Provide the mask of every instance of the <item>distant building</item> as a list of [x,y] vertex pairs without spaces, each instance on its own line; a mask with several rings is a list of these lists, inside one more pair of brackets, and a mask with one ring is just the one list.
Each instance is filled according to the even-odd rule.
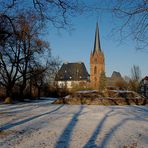
[[77,63],[65,63],[62,65],[55,78],[55,80],[60,88],[66,87],[66,88],[70,89],[75,86],[80,85],[78,86],[84,85],[82,86],[86,85],[87,82],[88,84],[89,79],[89,75],[85,66],[83,62],[79,62]]
[[[85,66],[83,62],[75,63],[64,63],[58,72],[56,76],[55,81],[57,82],[58,86],[62,88],[63,87],[71,88],[76,85],[79,85],[88,86],[92,88],[97,90],[99,89],[100,77],[102,73],[105,73],[105,59],[104,54],[101,48],[100,42],[99,31],[98,22],[96,25],[95,38],[93,51],[91,51],[90,56],[90,78]],[[107,86],[109,87],[113,87],[111,88],[116,89],[116,82],[122,81],[123,79],[120,73],[114,71],[111,77],[107,77]]]
[[107,88],[110,89],[119,89],[119,86],[118,88],[117,83],[121,82],[125,81],[124,80],[121,75],[120,72],[113,71],[112,75],[110,76],[112,77],[107,77]]
[[98,89],[99,87],[100,77],[101,73],[104,73],[105,71],[105,60],[103,51],[101,49],[100,40],[99,33],[98,22],[96,28],[95,37],[94,48],[92,52],[91,50],[90,57],[90,79],[91,87],[95,89]]
[[148,76],[147,76],[141,80],[140,85],[140,91],[143,96],[148,97]]

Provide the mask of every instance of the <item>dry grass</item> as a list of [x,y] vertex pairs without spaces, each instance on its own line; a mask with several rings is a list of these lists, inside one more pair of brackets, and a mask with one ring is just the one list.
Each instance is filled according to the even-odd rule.
[[4,102],[6,104],[12,104],[12,98],[8,97],[7,97]]
[[123,148],[137,148],[137,143],[136,142],[132,143],[133,144],[123,146]]
[[115,96],[114,92],[111,98],[111,94],[109,97],[106,97],[98,92],[85,93],[81,93],[77,92],[77,93],[72,94],[67,97],[58,99],[53,103],[56,104],[79,104],[96,105],[103,105],[107,106],[112,105],[147,105],[148,103],[147,99],[144,98],[139,96],[137,98],[137,93],[134,97],[134,92],[131,96],[131,93],[120,96],[122,95],[118,94],[120,95],[116,94]]

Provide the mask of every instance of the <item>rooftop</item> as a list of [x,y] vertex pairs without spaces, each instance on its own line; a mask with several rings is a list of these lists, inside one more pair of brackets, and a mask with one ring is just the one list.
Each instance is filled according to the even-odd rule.
[[68,81],[66,80],[72,81],[87,80],[89,80],[89,75],[85,66],[83,62],[71,63],[66,62],[65,64],[64,62],[57,74],[55,78],[56,81]]

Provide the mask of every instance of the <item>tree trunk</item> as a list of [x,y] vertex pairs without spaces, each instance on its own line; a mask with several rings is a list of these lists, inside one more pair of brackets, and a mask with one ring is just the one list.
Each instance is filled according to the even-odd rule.
[[[6,88],[6,97],[4,102],[7,103],[12,103],[12,96],[13,98],[12,93],[13,95],[12,91],[14,84],[13,83],[9,84]],[[9,101],[8,102],[8,100],[9,100]]]
[[40,87],[38,85],[38,99],[40,99]]
[[9,81],[6,87],[6,95],[7,97],[11,97],[12,99],[12,90],[14,86],[15,83],[13,81]]
[[20,87],[20,100],[23,100],[25,96],[24,91],[26,87],[26,78],[25,80],[24,78],[23,83]]
[[30,87],[29,91],[30,95],[29,93],[31,99],[32,97],[32,83],[30,78],[30,85],[29,89]]
[[7,87],[6,90],[6,97],[8,97],[12,98],[12,88],[11,87]]

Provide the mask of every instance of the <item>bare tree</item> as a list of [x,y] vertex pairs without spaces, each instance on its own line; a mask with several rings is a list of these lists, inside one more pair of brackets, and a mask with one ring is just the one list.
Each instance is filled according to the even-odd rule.
[[141,79],[141,70],[140,70],[139,66],[133,65],[133,67],[131,69],[131,76],[132,80],[134,80],[139,82]]
[[11,33],[15,33],[15,27],[12,21],[7,15],[1,14],[0,15],[0,45],[4,44],[2,45],[4,45],[6,40],[13,34]]
[[[43,63],[43,57],[41,61],[40,58],[42,53],[50,51],[48,44],[39,38],[40,25],[39,21],[41,20],[43,21],[47,20],[51,23],[58,28],[63,28],[70,23],[68,21],[71,16],[73,16],[78,13],[81,14],[83,6],[81,2],[77,1],[55,0],[50,1],[46,0],[41,1],[37,0],[32,0],[32,3],[28,3],[28,1],[23,1],[21,2],[17,0],[7,1],[2,0],[0,7],[0,24],[1,22],[0,31],[0,71],[0,83],[8,90],[6,95],[11,97],[13,88],[16,83],[19,84],[21,94],[23,95],[28,80],[31,79],[32,75],[38,75],[31,72],[33,67],[39,64],[45,65],[45,60]],[[33,13],[27,14],[33,7]],[[17,16],[18,12],[25,12],[18,15]],[[38,19],[35,19],[37,15]],[[52,67],[54,66],[49,66]]]
[[52,57],[51,58],[48,62],[47,67],[47,77],[46,78],[48,83],[54,84],[52,83],[55,81],[55,77],[57,73],[60,68],[62,62],[59,58],[59,57],[56,58]]
[[[32,85],[35,87],[33,88],[37,88],[38,96],[37,94],[38,98],[40,98],[41,90],[41,89],[45,83],[45,79],[47,67],[43,67],[38,65],[39,66],[34,67],[31,72],[31,78],[30,76],[31,84]],[[31,92],[32,90],[32,86],[31,87]]]
[[50,50],[47,43],[46,43],[39,38],[39,32],[41,29],[41,28],[35,15],[31,13],[25,13],[27,14],[23,14],[19,15],[18,20],[18,27],[17,25],[18,31],[18,38],[22,39],[21,40],[20,44],[21,48],[21,60],[19,66],[19,71],[21,80],[20,83],[20,92],[23,96],[24,91],[26,87],[27,80],[31,79],[30,78],[30,68],[34,66],[37,63],[35,62],[39,63],[39,60],[36,59],[37,54],[40,54],[45,51],[44,50],[45,48],[49,48],[47,49]]
[[106,83],[107,81],[105,73],[106,72],[102,72],[100,76],[99,87],[99,92],[103,92],[106,88]]
[[129,82],[129,89],[134,90],[132,91],[138,92],[139,91],[139,87],[141,78],[141,72],[139,66],[132,65],[134,66],[131,68],[131,78]]
[[116,16],[120,19],[122,19],[122,24],[121,28],[120,28],[122,32],[125,32],[125,29],[129,28],[130,34],[128,33],[127,35],[133,34],[133,38],[137,43],[139,48],[147,48],[148,44],[148,9],[148,1],[146,0],[128,0],[130,1],[122,0],[123,1],[117,0],[117,4],[114,6],[113,11]]
[[[0,10],[1,14],[5,14],[6,15],[10,14],[15,15],[13,14],[17,11],[22,11],[22,9],[31,10],[35,10],[35,13],[38,14],[41,20],[47,20],[51,23],[56,27],[59,28],[63,28],[69,24],[70,24],[70,18],[78,14],[82,14],[82,12],[90,13],[90,12],[94,11],[100,14],[102,14],[102,12],[107,12],[110,14],[112,13],[115,18],[117,18],[113,21],[115,25],[117,21],[117,25],[115,28],[119,30],[122,39],[123,38],[124,41],[126,37],[132,36],[133,40],[137,42],[137,47],[143,49],[147,49],[148,45],[148,1],[146,0],[103,0],[105,1],[100,0],[93,2],[92,0],[91,5],[81,0],[45,0],[39,1],[41,0],[32,0],[32,4],[26,0],[20,2],[19,0],[14,0],[8,1],[2,0]],[[121,27],[116,27],[119,26]]]
[[[96,11],[96,12],[101,14],[103,12],[111,14],[112,13],[114,25],[117,26],[113,29],[116,31],[118,30],[120,34],[121,38],[121,40],[124,40],[130,36],[137,44],[137,48],[146,49],[147,49],[148,45],[148,0],[107,0],[103,1],[98,1],[97,4],[95,1],[95,6],[93,3],[93,7],[91,9]],[[99,3],[101,2],[101,6]]]
[[0,11],[4,14],[10,14],[10,12],[14,15],[15,12],[17,11],[21,12],[23,10],[21,9],[30,10],[34,10],[37,15],[38,13],[38,15],[43,22],[43,20],[47,20],[51,23],[56,27],[58,28],[62,28],[66,26],[70,23],[69,21],[71,17],[71,16],[75,16],[77,14],[81,14],[83,11],[85,7],[83,1],[79,0],[72,0],[74,1],[68,0],[32,0],[32,2],[30,1],[25,0],[20,2],[19,0],[12,0],[8,1],[2,0],[1,3]]
[[[42,65],[45,65],[45,61],[46,59],[39,60],[39,55],[43,54],[47,48],[46,53],[51,51],[50,50],[48,44],[40,39],[39,36],[39,31],[41,31],[41,29],[36,17],[30,13],[26,12],[25,15],[19,14],[15,20],[11,23],[8,24],[7,21],[3,21],[3,19],[0,19],[1,26],[0,31],[3,32],[0,44],[0,77],[0,81],[1,85],[5,86],[6,90],[6,95],[11,97],[12,95],[12,90],[15,84],[19,84],[21,93],[23,96],[24,91],[27,82],[30,78],[30,69],[42,61]],[[14,27],[13,29],[12,25],[13,23]],[[13,30],[15,27],[15,31]]]
[[14,27],[10,19],[4,16],[2,18],[1,16],[0,23],[1,40],[0,45],[0,84],[6,88],[6,92],[7,96],[11,97],[12,93],[12,90],[14,86],[17,79],[19,63],[20,50],[20,46],[18,46],[18,41],[16,37],[16,34],[14,34]]

